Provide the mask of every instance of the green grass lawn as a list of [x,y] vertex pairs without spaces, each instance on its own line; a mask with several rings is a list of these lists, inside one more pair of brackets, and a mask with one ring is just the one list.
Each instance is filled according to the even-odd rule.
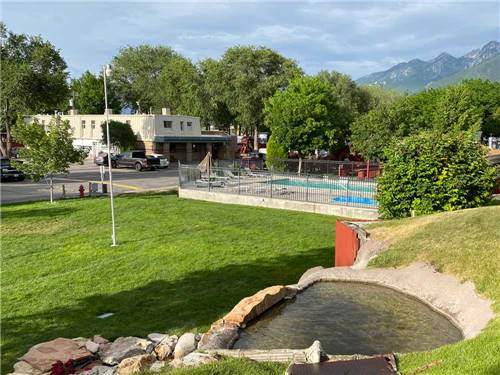
[[[270,285],[295,283],[303,272],[312,266],[332,264],[335,218],[324,216],[286,211],[217,204],[179,199],[174,194],[123,196],[116,199],[118,248],[110,248],[110,213],[108,199],[93,199],[60,201],[52,205],[46,202],[6,205],[1,208],[1,241],[2,373],[10,372],[17,357],[24,353],[34,344],[58,337],[87,337],[97,333],[111,339],[127,335],[143,336],[156,331],[174,334],[190,330],[201,332],[207,330],[210,324],[227,312],[242,298]],[[260,364],[229,360],[220,365],[221,373],[230,373],[235,366],[249,373],[282,372],[282,365]],[[104,312],[114,312],[114,317],[102,320],[95,317]]]
[[[427,374],[454,375],[500,375],[500,206],[481,208],[371,224],[368,228],[373,237],[390,242],[389,249],[371,262],[370,267],[397,267],[407,265],[415,261],[424,261],[430,263],[441,272],[454,275],[463,281],[473,281],[481,294],[493,301],[493,307],[497,315],[480,335],[473,339],[442,347],[431,351],[414,353],[398,356],[398,366],[403,375]],[[195,370],[164,370],[165,375],[211,375],[283,373],[285,367],[267,368],[268,364],[252,364],[248,362],[231,359],[217,364],[203,366]]]

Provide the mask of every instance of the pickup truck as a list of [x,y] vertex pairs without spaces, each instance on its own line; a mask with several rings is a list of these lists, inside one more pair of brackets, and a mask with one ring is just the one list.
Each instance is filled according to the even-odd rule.
[[129,151],[116,155],[112,160],[112,167],[115,168],[125,167],[126,168],[134,168],[138,171],[145,169],[153,170],[160,167],[160,160],[157,158],[151,156],[147,156],[144,151]]

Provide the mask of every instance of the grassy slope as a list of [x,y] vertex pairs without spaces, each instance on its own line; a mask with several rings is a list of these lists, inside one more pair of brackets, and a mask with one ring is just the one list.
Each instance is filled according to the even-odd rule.
[[[189,330],[204,331],[210,324],[232,308],[240,299],[270,285],[295,283],[305,270],[316,265],[330,266],[332,257],[334,217],[267,209],[223,205],[178,199],[175,195],[142,195],[117,198],[117,230],[120,247],[110,248],[109,203],[106,199],[60,201],[53,205],[44,202],[2,206],[1,239],[2,373],[10,372],[16,357],[27,351],[34,344],[57,337],[88,336],[99,333],[111,339],[125,335],[143,336],[154,331],[177,333]],[[277,365],[255,365],[245,363],[236,365],[250,373],[266,372],[270,368],[282,369]],[[95,315],[111,311],[116,315],[103,321]],[[226,370],[235,364],[228,360]]]
[[390,241],[391,245],[387,251],[373,261],[371,267],[395,267],[405,265],[418,260],[428,262],[441,272],[454,275],[463,280],[473,281],[478,291],[493,301],[493,308],[498,315],[478,337],[428,352],[407,354],[400,358],[400,365],[404,374],[408,374],[426,365],[438,360],[438,364],[426,370],[425,374],[500,374],[500,206],[494,206],[433,215],[419,218],[394,221],[372,225],[371,232],[373,237]]

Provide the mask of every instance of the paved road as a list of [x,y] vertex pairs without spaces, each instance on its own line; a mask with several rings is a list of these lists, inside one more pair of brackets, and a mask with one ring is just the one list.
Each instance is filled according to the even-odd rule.
[[[146,171],[138,172],[132,169],[121,169],[113,169],[113,184],[115,193],[137,192],[163,190],[167,190],[176,187],[178,182],[178,178],[177,169],[160,169],[153,171]],[[89,181],[100,182],[101,178],[99,167],[87,161],[84,165],[75,165],[71,167],[69,175],[59,175],[54,179],[55,191],[55,198],[58,199],[62,196],[62,185],[65,185],[67,197],[79,196],[78,188],[83,183],[87,193]],[[2,182],[0,191],[1,195],[1,203],[9,203],[16,202],[49,199],[49,193],[48,187],[44,181],[36,183],[30,180],[26,180],[22,182]],[[107,172],[105,173],[105,182],[109,179]]]

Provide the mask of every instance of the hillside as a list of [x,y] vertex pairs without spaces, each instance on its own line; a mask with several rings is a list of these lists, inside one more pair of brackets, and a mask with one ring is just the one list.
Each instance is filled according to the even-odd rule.
[[[356,82],[363,85],[379,85],[403,91],[415,92],[431,86],[441,86],[446,84],[459,82],[465,78],[480,78],[496,80],[500,80],[498,70],[498,58],[500,55],[500,42],[495,41],[491,41],[479,49],[475,49],[460,57],[455,57],[445,52],[428,61],[417,59],[413,59],[407,62],[403,62],[396,65],[385,71],[373,73],[360,78]],[[449,77],[450,81],[446,80]]]
[[458,83],[463,80],[468,79],[472,79],[477,78],[485,80],[500,81],[500,53],[492,58],[483,62],[478,65],[469,68],[465,70],[431,83],[427,87],[440,87]]
[[[427,373],[448,375],[463,374],[497,374],[500,367],[500,319],[497,315],[500,311],[500,233],[497,226],[500,221],[500,206],[492,206],[424,216],[383,222],[371,225],[367,228],[372,238],[389,242],[389,248],[371,262],[370,267],[400,267],[416,261],[431,263],[438,271],[455,276],[463,281],[472,281],[480,294],[490,299],[497,316],[478,337],[429,351],[404,354],[398,358],[401,372],[405,374]],[[422,372],[430,363],[432,368]]]

